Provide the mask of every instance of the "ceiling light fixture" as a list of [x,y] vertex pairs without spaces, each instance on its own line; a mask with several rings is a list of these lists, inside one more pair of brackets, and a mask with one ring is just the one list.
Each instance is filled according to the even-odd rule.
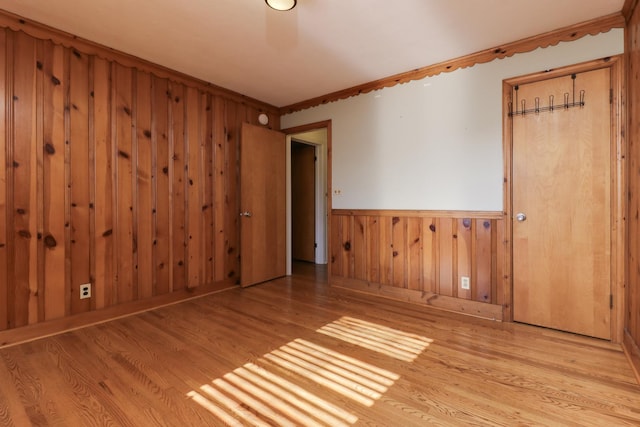
[[267,5],[273,9],[275,10],[282,11],[287,11],[292,9],[296,6],[297,0],[265,0]]

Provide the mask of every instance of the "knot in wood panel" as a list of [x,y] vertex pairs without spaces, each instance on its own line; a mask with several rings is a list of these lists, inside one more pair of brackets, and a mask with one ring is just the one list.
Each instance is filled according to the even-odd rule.
[[44,245],[48,248],[54,248],[57,246],[57,242],[55,238],[52,235],[48,234],[44,239]]

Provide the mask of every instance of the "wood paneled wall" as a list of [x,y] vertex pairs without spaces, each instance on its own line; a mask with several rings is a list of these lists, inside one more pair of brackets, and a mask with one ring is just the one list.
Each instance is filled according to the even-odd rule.
[[[370,211],[354,211],[334,210],[331,217],[331,283],[369,292],[492,318],[503,318],[503,305],[510,305],[510,294],[506,293],[504,277],[504,227],[501,213],[434,212]],[[470,290],[461,289],[460,283],[463,276],[470,277]]]
[[627,104],[629,121],[628,146],[629,171],[628,230],[627,291],[625,313],[625,331],[624,344],[627,352],[630,356],[640,382],[640,7],[637,6],[637,2],[633,2],[633,7],[627,23],[626,34],[626,50],[628,57],[628,100]]
[[[147,62],[140,67],[122,65],[116,58],[106,58],[9,29],[0,29],[0,330],[14,328],[222,281],[236,282],[239,272],[238,176],[237,165],[241,122],[256,123],[260,111],[269,113],[271,123],[280,124],[276,109],[265,104],[238,102],[239,95],[229,97],[194,80],[192,86],[183,75],[176,79],[156,76]],[[80,300],[78,287],[91,282],[93,298]],[[167,75],[167,70],[160,69],[158,75]]]

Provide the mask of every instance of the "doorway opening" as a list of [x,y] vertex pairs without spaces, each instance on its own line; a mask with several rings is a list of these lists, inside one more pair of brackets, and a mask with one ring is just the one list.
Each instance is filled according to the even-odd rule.
[[[328,196],[330,188],[330,121],[282,130],[286,134],[287,170],[286,174],[287,178],[286,188],[287,196],[287,274],[291,275],[293,259],[320,264],[328,264],[328,238],[329,232],[328,215],[330,211],[330,200]],[[301,253],[298,246],[312,244],[311,252],[307,246],[305,253]],[[313,168],[312,177],[310,173],[309,168]],[[312,213],[308,212],[312,204]],[[312,159],[314,164],[309,164]],[[309,186],[314,186],[312,191]],[[309,182],[300,182],[304,180]]]
[[297,261],[316,263],[316,250],[317,246],[315,224],[316,226],[316,164],[318,157],[316,152],[320,147],[292,138],[291,147],[291,199],[292,221],[292,260]]

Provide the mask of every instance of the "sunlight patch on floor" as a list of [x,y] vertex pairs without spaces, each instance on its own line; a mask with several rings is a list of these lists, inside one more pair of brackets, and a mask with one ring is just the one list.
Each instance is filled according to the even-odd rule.
[[400,360],[411,362],[423,352],[430,344],[434,340],[415,334],[408,333],[373,323],[349,317],[342,317],[342,318],[324,326],[316,331],[318,332],[339,339]]
[[[254,363],[248,363],[186,395],[227,425],[236,426],[247,424],[258,426],[324,426],[347,427],[357,422],[358,418],[347,410],[337,405],[346,399],[369,408],[401,377],[394,373],[304,339],[296,339],[266,354]],[[433,340],[349,317],[344,317],[320,328],[318,332],[403,361],[413,361]],[[335,403],[318,396],[318,393],[334,399]],[[333,391],[328,394],[325,389]]]

